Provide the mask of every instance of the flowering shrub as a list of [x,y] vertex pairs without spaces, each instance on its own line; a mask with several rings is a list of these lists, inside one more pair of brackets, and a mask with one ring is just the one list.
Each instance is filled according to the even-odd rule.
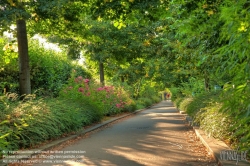
[[129,108],[131,104],[134,104],[132,100],[129,97],[128,92],[127,94],[123,88],[124,87],[106,86],[102,86],[98,83],[97,83],[93,80],[88,79],[84,79],[81,75],[77,77],[73,77],[69,80],[69,84],[64,88],[60,94],[62,97],[71,98],[69,99],[79,100],[80,102],[98,105],[99,108],[103,115],[109,115],[118,113],[122,111],[126,111],[126,109],[130,109],[127,111],[132,111],[133,107]]

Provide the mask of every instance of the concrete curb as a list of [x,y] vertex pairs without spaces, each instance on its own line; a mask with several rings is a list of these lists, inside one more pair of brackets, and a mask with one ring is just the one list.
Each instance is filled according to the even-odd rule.
[[[192,118],[189,116],[183,111],[181,111],[177,109],[179,112],[179,113],[184,115],[185,117],[185,119],[189,125],[195,132],[197,137],[203,144],[207,149],[208,151],[213,157],[216,161],[218,165],[219,166],[233,166],[237,165],[242,166],[249,166],[250,164],[250,162],[244,160],[240,162],[241,156],[239,156],[240,152],[234,151],[229,147],[222,141],[219,140],[212,137],[208,137],[203,130],[202,130],[194,124]],[[222,152],[226,152],[224,154],[227,152],[226,157],[230,156],[227,154],[233,154],[231,153],[236,152],[236,156],[239,157],[239,161],[235,160],[229,160],[228,158],[223,160],[223,159],[221,156]]]
[[[38,148],[26,150],[19,151],[17,151],[21,153],[16,153],[16,155],[25,154],[29,157],[23,158],[18,158],[19,162],[21,160],[26,160],[31,158],[32,156],[40,154],[44,151],[47,151],[53,148],[62,144],[67,141],[72,140],[80,136],[82,136],[85,134],[98,129],[110,123],[114,122],[118,120],[134,114],[136,114],[149,108],[153,106],[153,105],[146,108],[137,110],[133,112],[123,115],[118,117],[112,118],[111,119],[95,125],[94,126],[87,129],[83,129],[75,134],[73,135],[68,136],[63,138],[58,139],[51,142]],[[0,166],[7,166],[8,164],[3,161],[5,159],[1,159],[0,162]],[[30,152],[38,152],[36,153],[29,153]],[[27,153],[25,153],[26,151]]]

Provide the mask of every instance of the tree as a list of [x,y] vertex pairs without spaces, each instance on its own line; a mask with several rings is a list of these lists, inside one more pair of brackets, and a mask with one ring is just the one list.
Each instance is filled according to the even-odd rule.
[[[2,0],[0,3],[0,11],[1,9],[0,17],[1,31],[8,30],[11,24],[17,24],[16,30],[18,47],[19,67],[19,82],[20,86],[19,87],[21,95],[26,94],[31,94],[30,73],[29,66],[28,45],[26,23],[27,20],[30,21],[34,18],[36,20],[39,16],[37,13],[43,11],[39,17],[43,16],[48,17],[54,15],[55,10],[50,10],[54,8],[58,9],[58,5],[62,4],[64,2],[63,0],[59,1],[52,1],[48,2],[44,0],[30,0],[26,1],[18,0]],[[42,5],[46,3],[43,7]],[[34,16],[32,19],[32,14]]]
[[[26,27],[26,23],[25,19],[29,16],[28,15],[25,11],[23,2],[16,1],[18,2],[8,1],[3,1],[0,4],[1,9],[2,7],[2,13],[0,16],[1,20],[1,24],[6,25],[5,29],[9,27],[8,26],[15,21],[16,21],[17,29],[17,39],[18,45],[19,65],[19,75],[20,93],[21,95],[26,94],[31,94],[30,77],[29,65],[28,50],[28,45]],[[2,29],[4,28],[3,26]]]
[[29,62],[28,49],[28,42],[27,37],[26,24],[25,20],[21,19],[16,21],[17,29],[17,38],[18,46],[19,64],[19,77],[20,93],[21,95],[25,94],[29,94],[31,93],[30,74]]

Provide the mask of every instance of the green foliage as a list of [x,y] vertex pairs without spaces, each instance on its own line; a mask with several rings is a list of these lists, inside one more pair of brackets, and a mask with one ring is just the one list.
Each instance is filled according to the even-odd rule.
[[[40,89],[40,93],[44,95],[54,96],[58,96],[59,91],[60,91],[64,84],[66,84],[70,76],[72,70],[74,70],[79,74],[83,75],[90,78],[90,74],[84,69],[80,65],[74,64],[68,59],[67,60],[67,55],[61,52],[59,53],[49,49],[46,49],[38,44],[38,42],[34,40],[31,40],[29,46],[29,52],[31,75],[31,83],[33,91]],[[6,88],[7,92],[18,92],[18,76],[17,53],[12,51],[9,49],[5,51],[0,51],[0,53],[4,56],[0,56],[0,64],[3,66],[0,70],[0,90],[3,91],[3,88]],[[6,43],[5,41],[0,42],[0,47],[4,47]],[[6,62],[5,58],[10,58],[10,61]]]
[[233,120],[231,124],[230,129],[232,132],[231,138],[234,146],[237,146],[237,144],[242,148],[244,148],[249,147],[250,141],[249,133],[250,133],[249,127],[250,123],[250,106],[249,104],[250,100],[249,91],[250,93],[250,89],[249,82],[245,84],[236,86],[235,87],[234,89],[233,86],[227,86],[224,90],[222,95],[223,99],[222,112],[233,118]]
[[125,108],[127,107],[131,110],[130,106],[134,105],[132,99],[131,101],[129,94],[122,88],[124,87],[106,86],[102,86],[94,81],[94,80],[85,79],[84,80],[82,76],[75,77],[75,73],[73,73],[71,79],[69,80],[69,84],[61,91],[60,96],[66,99],[71,99],[76,100],[80,102],[83,102],[90,103],[99,107],[99,112],[100,110],[102,115],[110,115],[118,113],[122,111],[126,111]]
[[138,105],[145,107],[144,108],[152,105],[153,103],[153,101],[151,99],[147,98],[139,98],[137,101]]
[[[96,121],[104,114],[112,114],[136,108],[143,108],[159,101],[157,90],[170,87],[172,100],[178,108],[186,111],[191,116],[196,118],[197,122],[210,134],[223,139],[229,139],[233,145],[239,144],[241,148],[249,147],[250,133],[249,135],[250,95],[249,80],[250,76],[249,17],[249,4],[247,0],[234,1],[230,0],[200,0],[196,1],[192,0],[158,1],[160,0],[144,1],[131,0],[127,1],[107,1],[99,0],[82,2],[78,1],[71,2],[65,1],[49,1],[39,0],[39,3],[24,6],[21,2],[15,5],[10,1],[0,1],[0,7],[4,9],[0,16],[8,19],[1,21],[0,28],[7,28],[7,24],[12,23],[17,14],[23,18],[28,19],[27,24],[31,33],[41,32],[47,35],[53,34],[53,38],[59,38],[60,42],[74,48],[77,54],[85,47],[89,70],[93,73],[98,73],[97,61],[104,63],[106,80],[118,85],[111,88],[111,86],[102,87],[91,80],[87,87],[84,83],[76,84],[73,79],[69,80],[72,69],[77,70],[75,76],[81,75],[85,78],[91,78],[88,74],[78,66],[72,65],[63,53],[59,54],[42,49],[34,45],[30,47],[31,70],[33,90],[42,88],[53,96],[57,96],[60,90],[60,100],[66,100],[77,105],[76,109],[81,106],[77,103],[88,103],[98,111],[83,117],[84,124],[90,123],[92,117],[97,117]],[[18,90],[17,81],[17,67],[16,53],[11,50],[4,51],[0,50],[0,83],[0,89],[7,87],[9,92]],[[215,85],[224,86],[223,90],[214,92],[210,89]],[[0,38],[0,44],[3,48],[6,44]],[[6,109],[6,102],[3,102],[0,107]],[[91,16],[86,16],[87,11],[91,11]],[[128,94],[138,100],[134,102]],[[128,84],[123,88],[119,87],[124,83]],[[71,49],[69,54],[74,57]],[[225,119],[221,123],[218,119]],[[98,87],[103,89],[97,92]],[[224,126],[219,129],[220,124]],[[222,97],[218,97],[221,92]],[[92,18],[96,18],[95,22]],[[72,90],[68,88],[72,86]]]
[[142,104],[144,103],[138,102],[136,104],[136,108],[137,110],[142,109],[146,108],[144,107],[146,106]]
[[29,53],[30,57],[31,75],[31,79],[32,89],[37,89],[42,88],[48,90],[49,93],[53,93],[57,94],[58,92],[66,82],[70,75],[70,64],[65,57],[65,55],[57,53],[54,51],[50,50],[46,50],[46,49],[39,46],[39,44],[34,41],[32,41],[32,45],[30,41]]
[[192,77],[188,79],[188,82],[183,82],[181,83],[182,87],[180,89],[181,93],[186,96],[190,96],[191,98],[191,96],[196,95],[205,91],[204,82],[204,80],[198,79],[194,79],[196,78]]
[[[242,150],[248,150],[249,140],[249,113],[248,115],[249,110],[248,103],[243,104],[245,100],[238,100],[239,98],[244,96],[244,92],[247,88],[244,86],[239,87],[236,89],[230,87],[223,92],[219,91],[201,94],[196,96],[192,98],[179,98],[175,100],[175,104],[178,108],[187,112],[190,116],[194,118],[194,122],[197,124],[209,135],[227,142],[229,144],[234,148],[238,148],[238,147]],[[234,96],[238,93],[233,93],[234,90],[238,91],[239,96]],[[224,102],[228,99],[227,103]]]
[[207,134],[207,135],[215,137],[220,139],[231,145],[231,147],[242,150],[249,150],[249,132],[250,134],[249,127],[249,117],[241,117],[239,121],[239,116],[235,116],[231,115],[228,111],[220,111],[226,109],[224,108],[223,107],[223,103],[220,103],[215,102],[207,104],[206,103],[206,107],[202,102],[203,107],[198,110],[194,116],[194,122],[200,125],[200,126]]
[[76,132],[84,126],[100,120],[102,116],[98,107],[87,102],[81,102],[70,99],[65,100],[57,98],[58,99],[51,99],[45,100],[39,99],[35,99],[35,95],[25,96],[24,100],[18,102],[18,96],[15,94],[8,94],[5,96],[1,96],[0,105],[2,109],[0,116],[0,132],[1,136],[0,139],[0,143],[1,149],[12,150],[16,150],[22,148],[34,146],[44,141],[54,139],[59,137],[66,133]]
[[186,99],[182,100],[177,108],[182,111],[185,111],[186,113],[187,109],[187,108],[191,102],[192,102],[193,98],[184,98]]
[[30,47],[29,52],[30,56],[31,72],[31,77],[32,89],[41,89],[41,88],[45,90],[54,96],[57,96],[64,84],[66,84],[70,76],[72,70],[74,70],[78,73],[90,78],[90,74],[88,73],[82,68],[78,65],[76,65],[72,64],[65,54],[61,53],[58,53],[52,50],[46,50],[45,48],[41,47],[34,41],[32,41],[32,45],[30,42]]
[[139,90],[138,88],[139,93],[139,97],[136,101],[138,110],[139,109],[144,108],[150,106],[155,103],[157,103],[161,101],[161,97],[159,96],[157,90],[156,92],[155,86],[154,88],[155,83],[151,81],[141,81],[141,84]]
[[151,98],[154,104],[155,103],[159,103],[161,101],[161,97],[159,96],[152,96]]
[[[165,33],[169,34],[168,38],[164,39],[166,47],[174,53],[172,60],[174,68],[169,68],[170,72],[177,81],[173,82],[168,76],[168,79],[174,88],[171,89],[172,95],[172,99],[178,107],[184,107],[189,115],[196,118],[196,120],[207,133],[218,138],[229,140],[232,146],[236,147],[238,146],[242,149],[249,147],[250,134],[249,129],[245,126],[249,126],[249,91],[250,93],[249,84],[249,33],[249,4],[246,0],[232,1],[228,0],[222,1],[218,0],[214,1],[184,1],[179,0],[171,2],[169,8],[168,27]],[[214,85],[224,86],[224,90],[205,94],[204,89],[211,92]],[[186,99],[192,96],[193,100],[188,104]],[[197,92],[193,96],[192,92]]]
[[180,106],[180,105],[185,98],[183,97],[178,97],[180,98],[176,98],[174,102],[175,105],[178,109]]
[[179,99],[184,96],[182,94],[180,90],[180,89],[181,88],[173,87],[169,89],[171,93],[171,100],[175,103],[177,103],[177,101],[175,101]]
[[212,105],[208,105],[205,107],[200,109],[195,116],[194,122],[200,125],[201,129],[202,129],[206,132],[209,137],[212,136],[219,139],[229,141],[231,134],[232,131],[230,130],[232,121],[232,118],[227,115],[228,114],[222,113],[220,111],[222,105],[219,103],[214,102]]
[[6,91],[12,92],[16,92],[18,89],[18,85],[16,79],[17,77],[18,79],[18,68],[17,55],[18,57],[16,50],[17,47],[15,43],[16,42],[8,43],[6,39],[0,37],[0,79],[0,93],[4,91],[4,88],[6,88]]
[[211,93],[206,93],[200,94],[192,98],[192,102],[187,105],[186,108],[187,113],[191,116],[195,116],[200,109],[204,108],[209,105],[213,105],[212,104],[217,102],[221,102],[221,100],[219,96],[220,94],[220,92],[209,92]]
[[93,11],[93,14],[94,18],[102,18],[110,20],[115,20],[113,25],[120,29],[120,28],[124,27],[122,25],[126,23],[129,24],[138,22],[139,23],[143,25],[148,23],[152,21],[156,21],[161,17],[165,15],[164,11],[168,5],[169,1],[165,0],[152,0],[138,1],[134,0],[120,1],[108,1],[96,0],[91,7],[91,11]]

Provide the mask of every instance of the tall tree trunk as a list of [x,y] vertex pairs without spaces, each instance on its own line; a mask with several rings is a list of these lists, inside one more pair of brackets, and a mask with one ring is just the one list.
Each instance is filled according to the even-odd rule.
[[205,91],[209,91],[210,90],[209,83],[209,77],[205,74],[204,82],[205,90]]
[[123,75],[121,77],[121,81],[122,83],[125,82],[125,79]]
[[16,21],[17,27],[17,36],[18,48],[19,66],[19,78],[20,94],[22,95],[26,94],[30,94],[31,92],[30,73],[29,65],[28,46],[27,33],[26,28],[26,24],[25,20],[18,20]]
[[99,64],[99,70],[100,78],[100,82],[104,87],[105,85],[105,84],[104,80],[105,82],[104,77],[104,66],[103,62],[100,61]]

